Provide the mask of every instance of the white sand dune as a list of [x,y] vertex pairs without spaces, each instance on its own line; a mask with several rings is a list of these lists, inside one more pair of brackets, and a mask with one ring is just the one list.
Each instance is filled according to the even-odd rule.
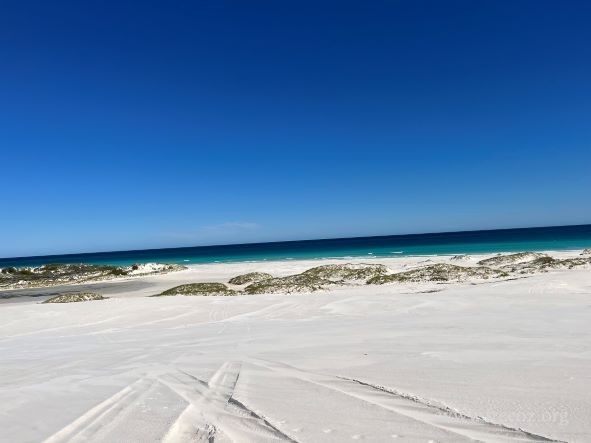
[[[0,442],[134,442],[138,441],[329,442],[358,441],[465,442],[591,441],[591,273],[590,269],[560,270],[513,280],[439,285],[433,283],[351,287],[311,294],[283,295],[244,295],[233,297],[147,297],[177,284],[202,281],[226,281],[234,275],[255,270],[283,276],[336,260],[197,265],[186,271],[125,282],[101,283],[111,299],[55,305],[38,303],[44,298],[22,297],[0,305]],[[409,269],[425,258],[373,259],[396,270]],[[463,263],[475,263],[483,257],[468,257]],[[434,261],[449,261],[449,257],[430,257]]]

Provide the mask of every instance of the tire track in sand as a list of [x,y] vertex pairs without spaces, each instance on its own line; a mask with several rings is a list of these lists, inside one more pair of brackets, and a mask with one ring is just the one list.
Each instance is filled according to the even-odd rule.
[[153,379],[141,378],[126,387],[92,408],[45,440],[45,443],[76,442],[151,441],[163,437],[170,426],[186,406],[186,402],[160,383]]
[[[241,364],[237,362],[225,362],[207,383],[185,372],[168,373],[161,376],[160,380],[166,385],[189,403],[189,405],[171,428],[164,441],[168,443],[183,441],[223,441],[228,440],[238,442],[285,442],[298,443],[282,432],[262,417],[232,397],[240,374]],[[193,438],[200,433],[204,436],[199,440]],[[209,433],[204,433],[203,429],[209,429]]]
[[251,363],[278,373],[333,390],[357,399],[367,402],[412,419],[431,427],[442,429],[477,441],[496,442],[543,442],[564,443],[559,440],[555,440],[520,429],[516,429],[487,421],[479,417],[472,417],[459,413],[451,408],[392,389],[351,378],[321,374],[296,368],[287,364],[265,360],[255,360]]
[[175,369],[159,371],[151,377],[144,377],[132,383],[92,408],[46,439],[44,443],[79,442],[119,442],[142,441],[187,442],[223,442],[227,441],[242,442],[297,442],[276,428],[272,424],[240,402],[232,398],[240,374],[241,364],[236,362],[225,362],[215,373],[207,383],[187,372]]

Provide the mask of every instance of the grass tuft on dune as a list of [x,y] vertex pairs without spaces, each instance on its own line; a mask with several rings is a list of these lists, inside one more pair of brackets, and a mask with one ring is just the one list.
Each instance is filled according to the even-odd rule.
[[162,293],[154,296],[174,296],[178,295],[189,296],[195,295],[202,296],[230,296],[237,295],[237,292],[230,289],[223,283],[207,282],[205,283],[197,283],[185,284],[177,286],[162,292]]
[[104,300],[108,298],[96,293],[89,293],[79,292],[77,293],[67,293],[61,294],[46,300],[42,304],[53,303],[64,303],[81,302],[97,300]]
[[500,255],[479,261],[478,264],[484,266],[488,266],[495,267],[517,263],[527,262],[538,259],[549,257],[548,255],[542,253],[532,252],[521,252],[517,253],[503,255]]
[[242,285],[250,283],[255,283],[273,278],[273,275],[267,273],[261,272],[250,272],[250,273],[239,275],[230,279],[228,283],[235,285]]
[[506,277],[510,275],[505,272],[486,267],[466,267],[455,265],[441,263],[422,267],[394,274],[377,276],[368,280],[366,284],[372,284],[403,283],[410,282],[414,283],[433,282],[459,282],[471,279],[485,279]]
[[299,274],[283,277],[267,279],[251,284],[244,289],[244,293],[251,294],[276,293],[312,292],[323,290],[335,285],[341,285],[363,283],[369,278],[385,274],[389,271],[386,266],[379,264],[350,264],[333,264],[318,266],[307,270]]
[[127,266],[102,265],[88,264],[50,264],[34,267],[25,267],[21,268],[9,267],[0,270],[0,288],[19,288],[38,287],[87,282],[165,273],[187,269],[183,266],[174,264],[162,264],[149,263]]

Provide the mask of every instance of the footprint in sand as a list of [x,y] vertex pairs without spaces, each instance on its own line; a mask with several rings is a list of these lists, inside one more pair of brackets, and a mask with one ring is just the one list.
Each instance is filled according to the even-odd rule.
[[393,434],[392,433],[391,438],[395,439],[399,438],[399,435],[397,434]]
[[333,432],[333,430],[331,429],[325,429],[322,431],[326,434],[329,434]]
[[350,437],[354,440],[358,440],[366,438],[362,435],[360,434],[356,434]]

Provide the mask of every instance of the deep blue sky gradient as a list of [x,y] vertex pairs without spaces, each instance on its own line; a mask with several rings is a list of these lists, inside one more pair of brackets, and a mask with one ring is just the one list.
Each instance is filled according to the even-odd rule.
[[8,0],[0,5],[0,256],[5,256],[421,232],[591,223],[591,3],[582,1],[448,1],[320,2],[140,1],[37,2]]

